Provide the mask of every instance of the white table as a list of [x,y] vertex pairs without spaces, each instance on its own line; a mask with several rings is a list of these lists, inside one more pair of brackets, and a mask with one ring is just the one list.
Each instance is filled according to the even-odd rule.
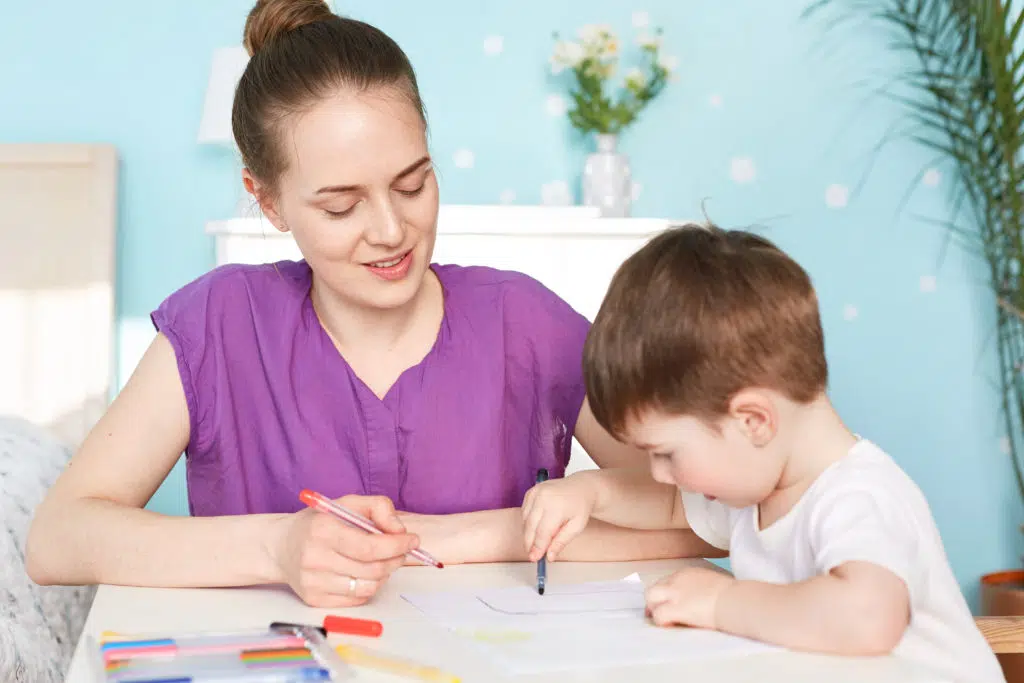
[[[945,683],[940,679],[919,671],[893,658],[841,658],[785,652],[761,653],[744,657],[608,671],[557,672],[541,676],[509,677],[496,669],[483,654],[451,633],[435,625],[399,596],[403,592],[439,591],[472,587],[530,585],[535,579],[535,564],[458,565],[440,570],[424,567],[409,567],[399,570],[371,604],[355,610],[314,610],[301,603],[289,590],[281,588],[199,589],[159,589],[101,586],[85,626],[85,634],[97,636],[106,630],[134,633],[144,632],[206,629],[263,628],[273,621],[319,624],[325,614],[332,613],[379,619],[385,626],[380,639],[363,639],[369,647],[436,664],[461,677],[463,683],[605,681],[644,681],[648,683],[690,681],[781,683]],[[697,559],[630,563],[555,563],[549,566],[549,584],[619,579],[637,571],[646,584]],[[82,638],[65,683],[94,683]],[[353,680],[370,682],[410,680],[382,676],[360,668]]]

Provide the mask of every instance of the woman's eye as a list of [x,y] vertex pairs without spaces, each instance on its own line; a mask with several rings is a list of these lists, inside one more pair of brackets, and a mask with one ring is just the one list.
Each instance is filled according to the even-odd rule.
[[415,189],[409,190],[400,189],[397,191],[403,195],[412,197],[420,194],[424,190],[425,186],[425,182]]
[[341,218],[351,214],[355,207],[355,204],[353,206],[341,211],[333,211],[324,209],[324,213],[328,216],[332,218]]

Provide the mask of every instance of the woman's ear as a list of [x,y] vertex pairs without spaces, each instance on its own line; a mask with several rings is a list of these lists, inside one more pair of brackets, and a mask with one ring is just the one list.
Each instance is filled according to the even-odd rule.
[[276,202],[271,199],[272,195],[267,191],[266,187],[253,177],[247,168],[243,168],[242,173],[243,185],[248,193],[250,193],[259,205],[263,214],[272,224],[277,229],[282,232],[287,232],[288,230],[276,206]]
[[729,402],[729,414],[754,446],[762,447],[771,442],[778,430],[778,415],[775,403],[767,393],[756,389],[745,389],[736,394]]

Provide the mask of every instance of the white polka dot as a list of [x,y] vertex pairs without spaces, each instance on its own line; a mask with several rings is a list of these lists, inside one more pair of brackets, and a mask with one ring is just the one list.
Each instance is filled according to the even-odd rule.
[[849,191],[846,186],[838,184],[833,184],[828,186],[825,192],[825,204],[830,208],[843,208],[847,206],[849,197]]
[[932,187],[937,187],[941,180],[941,174],[936,168],[929,168],[924,174],[922,178],[922,182],[925,186]]
[[1003,436],[999,440],[999,448],[1001,452],[1005,455],[1009,455],[1011,451],[1011,443],[1008,437]]
[[547,96],[545,103],[545,109],[550,116],[556,117],[564,115],[566,113],[568,106],[566,99],[561,94],[551,94]]
[[919,280],[919,287],[921,292],[928,293],[934,292],[937,287],[937,278],[933,275],[922,275]]
[[855,320],[858,316],[859,312],[856,306],[851,304],[847,304],[843,310],[843,316],[845,320],[850,321]]
[[572,204],[572,196],[567,182],[563,180],[558,180],[544,184],[541,189],[542,201],[543,205],[552,205],[563,206]]
[[632,24],[634,28],[644,28],[650,25],[650,20],[649,13],[646,11],[635,11],[632,15]]
[[638,201],[641,195],[642,191],[642,185],[638,182],[633,182],[631,190],[631,198],[633,202]]
[[709,96],[709,102],[710,106],[717,108],[722,106],[723,102],[723,97],[719,94],[716,93]]
[[752,182],[756,177],[756,169],[753,159],[746,157],[738,157],[731,160],[730,167],[730,174],[733,181],[740,184]]
[[453,160],[456,167],[462,169],[469,169],[473,167],[475,163],[475,156],[472,150],[466,149],[458,149],[453,156]]
[[501,204],[512,204],[516,199],[516,194],[515,190],[511,189],[505,189],[500,193],[499,200]]
[[486,37],[483,43],[483,49],[486,55],[497,55],[503,52],[503,36],[499,35],[491,35]]

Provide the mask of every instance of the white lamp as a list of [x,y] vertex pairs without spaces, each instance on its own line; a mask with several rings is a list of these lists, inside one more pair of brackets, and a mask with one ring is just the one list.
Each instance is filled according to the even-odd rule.
[[[236,150],[231,123],[233,102],[237,85],[249,61],[249,55],[242,46],[215,49],[211,65],[198,136],[198,143],[217,145]],[[254,212],[258,215],[259,211],[251,197],[243,190],[240,195],[235,210],[235,217],[251,217]]]
[[237,85],[248,63],[249,57],[243,46],[216,49],[214,53],[208,81],[198,139],[199,143],[234,146],[231,124],[232,105]]

